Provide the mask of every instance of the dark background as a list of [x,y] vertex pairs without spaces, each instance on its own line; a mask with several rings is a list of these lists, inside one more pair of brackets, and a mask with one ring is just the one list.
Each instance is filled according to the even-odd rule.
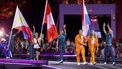
[[[76,40],[75,39],[76,34],[78,34],[79,29],[82,29],[82,21],[81,23],[82,16],[80,15],[65,15],[64,18],[64,23],[65,23],[67,27],[66,28],[67,34],[67,38],[68,38],[72,41]],[[111,26],[111,19],[110,15],[96,15],[97,17],[99,29],[98,31],[100,31],[103,39],[105,39],[105,35],[103,31],[103,26],[102,26],[104,22],[107,23],[109,23]],[[107,32],[108,30],[106,26]],[[91,15],[90,14],[90,16],[91,16]],[[91,23],[92,25],[92,22]],[[94,30],[95,30],[95,29],[94,28]]]
[[[21,7],[20,8],[21,11],[26,20],[32,30],[32,28],[33,24],[36,28],[36,31],[40,32],[41,28],[41,25],[43,18],[45,3],[46,0],[27,0],[26,4]],[[118,39],[121,38],[122,38],[122,28],[121,30],[122,22],[122,13],[121,0],[116,0],[116,34]],[[56,23],[56,26],[58,26],[59,13],[58,9],[59,11],[59,0],[49,0],[49,3],[51,8],[55,23]],[[14,14],[13,16],[2,20],[0,20],[0,27],[4,27],[7,33],[10,31],[13,23]]]

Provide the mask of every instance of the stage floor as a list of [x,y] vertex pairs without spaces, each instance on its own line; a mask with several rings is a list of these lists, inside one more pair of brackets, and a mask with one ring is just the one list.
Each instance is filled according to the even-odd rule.
[[40,61],[34,60],[30,60],[16,59],[0,59],[0,69],[122,69],[122,64],[118,63],[116,65],[108,64],[104,65],[103,63],[97,63],[96,65],[92,65],[86,64],[88,65],[82,65],[82,64],[78,66],[76,63],[77,62],[72,62],[64,61],[64,63],[63,64],[59,64],[59,61],[53,61],[39,60]]
[[50,69],[41,65],[48,65],[48,61],[46,60],[32,60],[18,59],[4,59],[0,58],[0,69],[42,69],[43,66],[43,69]]
[[97,63],[96,65],[92,65],[86,64],[88,65],[82,65],[82,64],[78,66],[76,63],[77,62],[64,62],[63,64],[59,64],[59,62],[55,61],[48,61],[48,66],[53,67],[55,67],[57,69],[122,69],[122,64],[115,64],[117,65],[108,64],[104,65],[103,63]]
[[42,65],[47,65],[48,63],[48,61],[46,60],[31,60],[19,59],[2,59],[1,57],[0,62],[0,63],[11,64],[18,64],[31,65],[39,64]]
[[[60,57],[59,53],[41,53],[40,55],[40,59],[41,58],[45,60],[52,61],[57,61],[61,58]],[[64,56],[64,61],[75,62],[76,60],[76,55],[67,53],[65,53]],[[15,60],[16,58],[21,59],[29,59],[29,55],[25,54],[15,54],[14,56]],[[95,57],[97,63],[98,62],[104,62],[104,58],[99,57]],[[116,58],[116,62],[121,63],[122,65],[122,57],[118,58]],[[88,62],[90,58],[89,57],[85,57],[87,58],[87,60]],[[33,56],[35,57],[35,53]],[[111,61],[111,60],[110,59],[110,61]]]
[[7,64],[3,65],[5,64],[0,64],[0,69],[122,69],[122,65],[120,64],[116,64],[118,65],[114,66],[110,64],[102,65],[104,64],[98,64],[94,66],[88,65],[81,65],[77,66],[76,64],[67,64],[63,63],[65,64],[59,64],[61,65],[57,64],[43,65],[39,67],[35,67],[23,65],[19,65],[11,64],[12,65],[9,64],[5,65]]

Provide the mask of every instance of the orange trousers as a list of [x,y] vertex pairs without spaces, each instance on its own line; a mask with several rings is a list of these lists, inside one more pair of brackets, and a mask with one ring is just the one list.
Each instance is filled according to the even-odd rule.
[[76,48],[76,57],[77,63],[80,63],[80,55],[82,55],[82,61],[85,62],[86,62],[85,51],[85,50],[84,46],[80,46],[82,47]]
[[94,63],[92,64],[96,63],[95,60],[95,53],[96,49],[93,44],[91,47],[90,45],[90,56],[91,54],[90,59],[90,63]]

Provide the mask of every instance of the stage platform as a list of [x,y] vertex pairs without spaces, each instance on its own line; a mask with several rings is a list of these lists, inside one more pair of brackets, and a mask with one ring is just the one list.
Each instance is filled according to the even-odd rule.
[[[59,53],[41,53],[40,56],[41,59],[51,61],[59,61],[60,57]],[[71,53],[65,53],[64,56],[64,61],[75,62],[76,62],[76,55]],[[20,59],[18,58],[23,59],[28,59],[29,57],[29,55],[25,54],[17,54],[13,56],[15,57],[13,58],[17,58]],[[96,57],[96,61],[99,63],[103,63],[104,62],[104,58],[98,57]],[[116,62],[118,63],[122,63],[122,57],[120,58],[116,58]],[[90,58],[89,57],[85,57],[87,58],[87,60],[88,62]],[[111,60],[109,58],[108,60],[111,62]],[[33,56],[35,57],[35,53]],[[82,59],[82,58],[81,57],[81,59]]]
[[56,69],[53,67],[48,67],[48,61],[46,60],[31,60],[17,59],[4,59],[0,58],[0,69]]
[[2,59],[1,57],[0,62],[0,63],[4,63],[13,64],[18,64],[31,65],[39,65],[37,64],[42,65],[47,65],[48,63],[48,61],[44,60],[30,60],[18,59]]
[[122,69],[122,64],[120,63],[115,64],[117,65],[113,65],[110,63],[105,65],[102,63],[98,63],[95,65],[89,65],[91,64],[83,65],[81,62],[81,65],[77,65],[77,63],[75,62],[64,61],[64,63],[62,64],[59,63],[59,61],[48,61],[48,62],[45,60],[37,60],[39,61],[35,60],[30,60],[16,59],[0,59],[0,69]]
[[55,67],[57,69],[122,69],[122,64],[120,64],[112,65],[111,63],[107,64],[100,63],[96,63],[96,65],[89,65],[91,64],[83,65],[81,62],[81,65],[77,65],[76,62],[64,62],[63,64],[59,64],[59,62],[57,61],[49,61],[48,64],[49,62],[48,66],[51,67]]

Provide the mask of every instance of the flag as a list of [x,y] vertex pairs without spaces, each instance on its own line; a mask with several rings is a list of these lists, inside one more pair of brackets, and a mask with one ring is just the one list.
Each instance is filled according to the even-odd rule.
[[50,6],[48,2],[48,0],[46,0],[45,9],[44,14],[43,23],[46,23],[47,25],[47,38],[48,42],[50,42],[57,38],[58,36],[57,28],[56,28],[54,20],[52,14]]
[[22,31],[23,33],[24,39],[26,39],[30,41],[31,43],[32,41],[32,33],[28,25],[21,12],[18,7],[18,5],[16,9],[16,10],[13,24],[12,29],[16,29]]
[[83,35],[86,36],[87,36],[90,30],[89,26],[91,23],[90,18],[89,18],[87,10],[85,5],[84,0],[83,0],[82,11],[82,25]]

